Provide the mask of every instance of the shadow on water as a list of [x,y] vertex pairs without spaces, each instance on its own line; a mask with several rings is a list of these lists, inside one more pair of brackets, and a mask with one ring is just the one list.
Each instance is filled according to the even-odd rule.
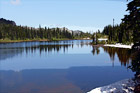
[[1,93],[5,92],[16,93],[39,93],[45,92],[46,93],[84,93],[96,87],[102,86],[130,77],[132,77],[133,73],[129,71],[129,74],[128,72],[125,68],[119,67],[114,67],[112,70],[112,67],[106,67],[74,67],[67,69],[49,69],[23,70],[18,72],[14,71],[0,71],[0,91]]

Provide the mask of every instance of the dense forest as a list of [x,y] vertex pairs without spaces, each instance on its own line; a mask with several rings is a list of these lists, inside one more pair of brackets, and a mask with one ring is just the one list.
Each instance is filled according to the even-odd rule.
[[109,44],[110,43],[116,43],[131,44],[133,41],[133,31],[128,29],[127,30],[124,23],[119,24],[121,25],[117,25],[113,26],[109,25],[105,27],[104,28],[103,32],[101,33],[104,35],[108,35]]
[[68,30],[68,29],[64,27],[65,28],[46,28],[48,27],[42,28],[40,25],[39,28],[36,28],[24,26],[17,26],[15,22],[14,21],[10,21],[2,18],[0,20],[0,39],[3,40],[27,40],[42,39],[56,40],[59,39],[79,39],[89,37],[92,35],[89,33],[85,33],[81,31],[74,31]]
[[[125,11],[128,11],[128,15],[125,15],[123,19],[122,18],[122,23],[118,24],[120,25],[114,25],[114,23],[112,27],[112,25],[109,25],[105,26],[102,32],[102,35],[107,35],[108,37],[108,43],[119,43],[128,44],[135,43],[133,44],[138,43],[140,43],[140,0],[134,0],[130,1],[127,5],[127,10]],[[98,35],[99,34],[101,33],[97,33],[97,37]],[[113,20],[114,22],[114,19]]]

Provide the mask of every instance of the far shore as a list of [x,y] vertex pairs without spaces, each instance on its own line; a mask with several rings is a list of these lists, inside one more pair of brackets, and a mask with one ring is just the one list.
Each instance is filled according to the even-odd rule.
[[70,39],[64,38],[66,39],[40,39],[26,40],[0,40],[0,44],[3,43],[14,43],[27,42],[42,42],[53,41],[57,41],[70,40],[92,40],[90,39],[81,39],[83,38],[79,39]]
[[[81,39],[83,38],[79,39],[71,39],[64,38],[60,39],[40,39],[26,40],[0,40],[0,44],[5,43],[14,43],[27,42],[42,42],[53,41],[57,41],[70,40],[92,40],[90,39]],[[95,46],[100,47],[101,46],[108,47],[112,47],[123,48],[127,48],[131,49],[133,45],[134,44],[129,45],[125,45],[118,43],[116,44],[102,44],[92,45]]]
[[0,43],[13,43],[24,42],[28,42],[41,41],[51,41],[47,39],[43,39],[45,40],[0,40]]

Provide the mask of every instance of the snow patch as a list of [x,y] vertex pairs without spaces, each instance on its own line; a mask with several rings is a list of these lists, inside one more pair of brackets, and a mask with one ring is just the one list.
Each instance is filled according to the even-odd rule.
[[126,79],[121,81],[120,81],[109,85],[97,88],[94,89],[89,92],[86,93],[135,93],[133,92],[134,90],[135,82],[131,79]]
[[123,48],[127,48],[131,49],[133,45],[134,44],[128,45],[124,45],[117,43],[119,44],[106,44],[103,46],[114,47]]

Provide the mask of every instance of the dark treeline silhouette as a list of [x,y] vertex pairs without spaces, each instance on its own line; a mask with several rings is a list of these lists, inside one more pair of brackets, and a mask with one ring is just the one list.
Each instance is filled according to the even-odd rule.
[[127,16],[126,14],[122,20],[122,23],[119,25],[114,25],[116,26],[112,25],[114,26],[109,25],[105,27],[102,33],[105,35],[108,35],[109,43],[117,43],[115,42],[127,44],[134,43],[134,44],[139,43],[139,47],[140,45],[140,0],[133,0],[129,2],[127,6],[127,10],[125,10],[129,12],[129,13]]
[[0,39],[5,39],[7,38],[11,40],[19,40],[34,39],[38,38],[42,39],[46,39],[59,38],[72,38],[72,34],[68,32],[69,31],[64,28],[61,30],[58,28],[54,29],[56,28],[52,29],[48,28],[44,27],[46,28],[41,28],[41,26],[37,29],[30,27],[32,28],[25,26],[26,27],[20,26],[15,26],[8,24],[0,24]]
[[136,72],[135,77],[139,76],[140,74],[140,51],[139,51],[136,49],[132,49],[131,52],[131,60],[132,58],[131,65],[128,67],[134,72]]
[[113,28],[113,26],[109,25],[105,27],[104,28],[103,32],[101,33],[104,35],[108,35],[109,44],[110,43],[116,43],[117,42],[118,43],[129,44],[133,42],[133,36],[132,38],[133,32],[132,30],[127,30],[125,26],[125,24],[121,23],[123,24],[117,25],[116,24]]
[[133,34],[133,42],[136,43],[140,43],[140,0],[132,0],[132,1],[128,3],[127,7],[127,11],[130,13],[127,15],[126,14],[123,20],[122,18],[123,23],[127,25],[125,26],[127,30],[132,30]]
[[14,21],[8,20],[1,18],[0,21],[1,24],[7,24],[16,25],[16,23]]
[[65,28],[46,28],[48,27],[42,28],[40,25],[39,28],[36,28],[24,26],[17,26],[14,24],[12,24],[16,22],[7,20],[4,19],[0,19],[0,39],[5,40],[3,39],[18,40],[23,40],[32,39],[30,40],[35,39],[52,39],[50,40],[55,39],[61,39],[65,38],[70,39],[80,38],[89,37],[90,35],[89,33],[85,33],[81,31],[77,32],[69,30],[68,29],[64,27]]

